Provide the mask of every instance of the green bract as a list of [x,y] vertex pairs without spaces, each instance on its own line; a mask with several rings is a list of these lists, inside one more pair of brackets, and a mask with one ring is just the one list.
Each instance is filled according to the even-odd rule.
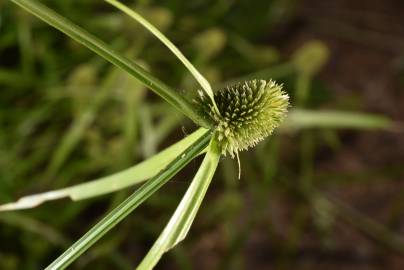
[[282,90],[282,86],[271,80],[267,81],[263,80],[252,80],[230,86],[216,92],[214,98],[218,107],[220,114],[215,111],[207,96],[200,90],[199,97],[196,101],[204,112],[206,114],[213,118],[216,124],[216,139],[221,149],[222,154],[226,155],[228,152],[233,158],[238,151],[245,150],[255,145],[269,135],[281,122],[285,117],[289,103],[289,96]]

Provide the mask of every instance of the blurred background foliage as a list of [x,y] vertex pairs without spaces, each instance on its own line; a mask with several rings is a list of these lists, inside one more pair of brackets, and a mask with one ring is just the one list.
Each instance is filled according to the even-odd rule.
[[[222,160],[206,200],[187,239],[164,257],[157,269],[381,269],[403,269],[404,242],[401,237],[404,232],[403,164],[404,160],[403,120],[404,110],[404,5],[403,1],[286,0],[238,1],[232,0],[158,1],[124,1],[140,12],[168,36],[210,81],[216,89],[247,78],[277,79],[293,98],[289,118],[278,132],[251,151],[241,153],[242,178],[237,181],[237,163],[229,158]],[[12,201],[23,195],[62,187],[86,181],[124,169],[150,156],[194,130],[194,126],[126,73],[115,68],[87,49],[7,1],[0,1],[0,204]],[[0,214],[0,269],[41,269],[57,256],[106,212],[124,199],[133,187],[115,194],[73,203],[66,200],[48,203],[36,209]],[[191,98],[199,87],[191,76],[167,49],[136,23],[102,1],[88,0],[42,1],[138,62],[162,80]],[[173,212],[199,164],[196,160],[127,219],[79,259],[72,269],[130,269],[140,261]]]

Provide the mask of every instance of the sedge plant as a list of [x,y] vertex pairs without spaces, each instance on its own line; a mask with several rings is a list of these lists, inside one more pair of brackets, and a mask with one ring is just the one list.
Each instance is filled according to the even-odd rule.
[[[152,74],[83,29],[43,5],[31,0],[10,0],[95,52],[106,60],[119,67],[138,80],[139,84],[153,91],[185,116],[191,119],[199,128],[193,133],[139,164],[112,175],[81,184],[21,198],[16,202],[0,206],[2,211],[36,207],[45,201],[68,197],[76,201],[114,192],[133,185],[143,183],[135,192],[109,213],[51,264],[46,269],[64,269],[78,258],[98,240],[165,184],[179,171],[198,155],[205,154],[204,159],[188,189],[166,226],[150,250],[139,264],[137,269],[151,269],[156,265],[163,254],[185,238],[206,193],[218,165],[220,157],[228,155],[238,159],[239,151],[247,150],[271,134],[284,118],[288,107],[288,97],[279,84],[268,78],[268,71],[253,74],[247,78],[225,83],[214,92],[210,84],[204,77],[187,59],[175,45],[156,28],[136,12],[116,0],[104,0],[138,22],[163,43],[184,65],[199,84],[201,89],[197,98],[191,101],[156,78]],[[296,93],[296,105],[301,108],[292,110],[281,130],[285,131],[315,127],[340,127],[373,128],[390,126],[390,122],[383,118],[335,111],[311,112],[303,107],[308,91],[308,84],[318,66],[308,70],[306,63],[315,63],[313,53],[309,53],[307,59],[301,54],[297,54],[292,62],[272,70],[272,77],[279,73],[292,72],[296,69],[303,75],[298,82],[300,91]],[[106,96],[110,79],[107,76],[105,89],[101,89],[96,97],[94,107],[88,111],[96,111]],[[55,164],[50,163],[49,172],[51,176],[59,167],[64,158],[56,158]],[[243,42],[237,48],[252,57],[250,48]],[[91,119],[80,121],[76,132],[83,129]],[[74,144],[75,140],[67,140],[66,146]],[[140,91],[140,87],[133,87],[132,91]],[[66,239],[57,241],[65,243]]]
[[0,206],[1,211],[36,207],[44,201],[68,197],[74,200],[84,199],[115,191],[138,183],[145,182],[135,192],[110,212],[45,269],[64,269],[72,263],[98,240],[165,184],[179,171],[198,155],[204,154],[204,158],[187,191],[159,237],[136,269],[152,269],[158,262],[164,253],[171,249],[185,238],[207,191],[222,155],[238,158],[238,152],[251,148],[271,134],[280,124],[285,117],[289,104],[289,98],[280,85],[272,80],[255,79],[234,83],[213,92],[211,85],[167,37],[135,11],[115,0],[105,0],[141,24],[169,48],[190,72],[201,86],[198,97],[193,100],[189,100],[128,58],[110,48],[108,45],[65,18],[40,3],[30,0],[11,0],[13,2],[90,49],[108,61],[126,71],[146,87],[150,89],[199,126],[195,132],[152,157],[128,169],[100,179],[74,186],[25,197],[16,202]]

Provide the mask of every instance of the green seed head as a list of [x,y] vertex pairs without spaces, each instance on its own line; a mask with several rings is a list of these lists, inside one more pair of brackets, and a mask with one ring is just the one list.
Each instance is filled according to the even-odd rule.
[[216,130],[215,135],[222,152],[225,156],[228,152],[232,157],[240,151],[245,150],[255,145],[269,135],[278,126],[285,116],[289,103],[289,97],[282,89],[281,85],[277,84],[273,81],[257,80],[251,80],[231,86],[216,92],[214,96],[219,112],[216,111],[212,105],[209,98],[201,92],[197,102],[205,113],[212,117],[216,123]]

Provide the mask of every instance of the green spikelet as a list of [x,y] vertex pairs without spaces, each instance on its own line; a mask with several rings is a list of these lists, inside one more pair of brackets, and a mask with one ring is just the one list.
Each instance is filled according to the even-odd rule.
[[233,157],[240,151],[245,150],[256,145],[259,142],[272,133],[273,130],[278,126],[285,116],[289,105],[289,96],[282,90],[282,86],[273,81],[257,80],[251,80],[231,86],[216,92],[214,98],[218,107],[220,114],[213,108],[208,97],[201,91],[199,97],[196,101],[201,107],[204,112],[214,119],[216,123],[216,131],[215,135],[223,155],[229,154]]

